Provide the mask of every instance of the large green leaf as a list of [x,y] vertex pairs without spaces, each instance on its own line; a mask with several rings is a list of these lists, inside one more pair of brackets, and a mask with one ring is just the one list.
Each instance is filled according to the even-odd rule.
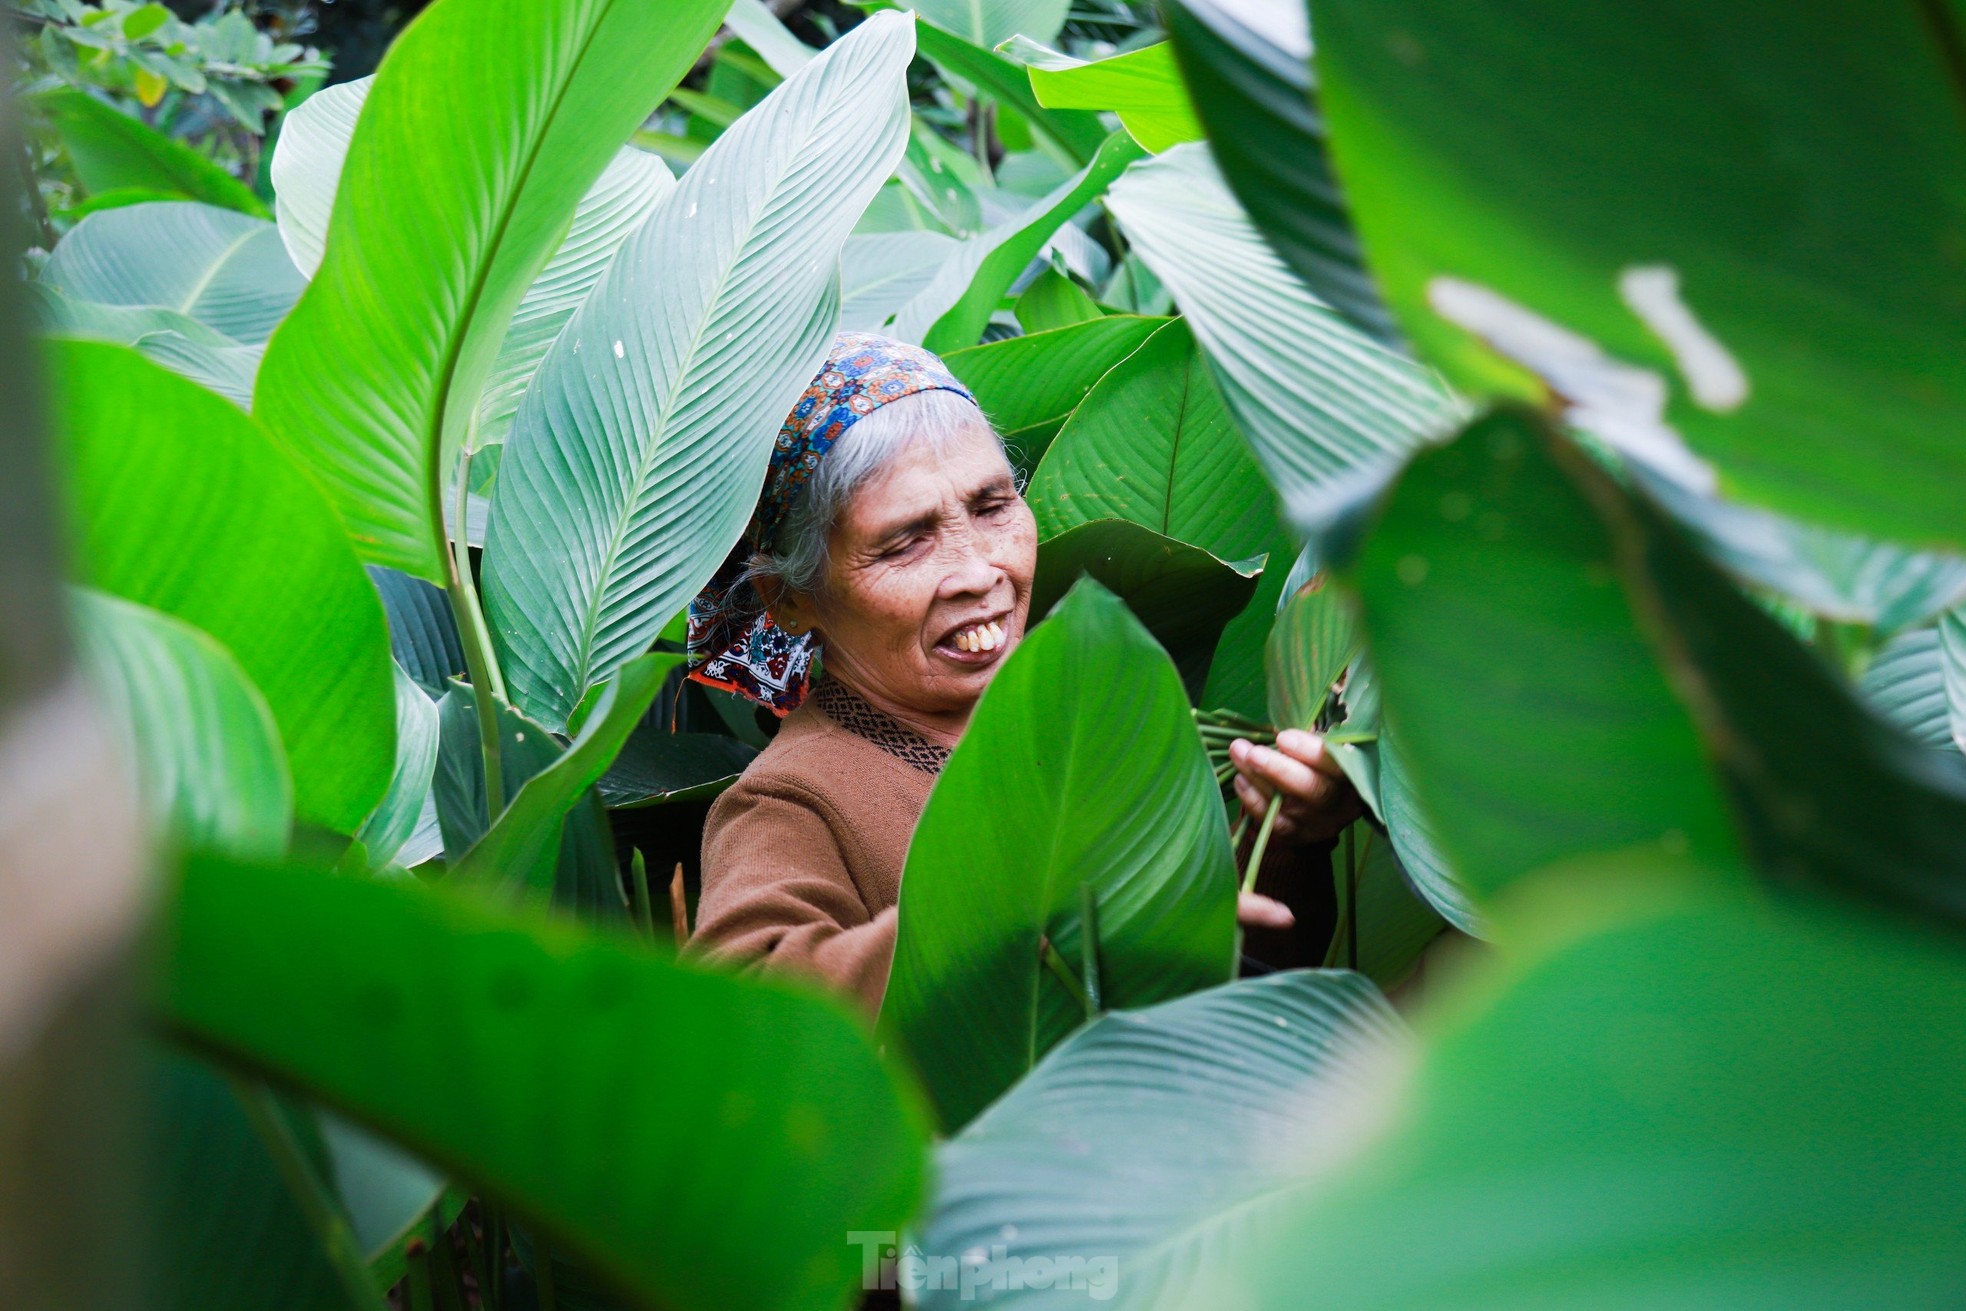
[[1065,421],[1100,377],[1144,342],[1167,319],[1127,315],[1115,315],[1070,327],[1018,337],[948,353],[943,361],[973,394],[1009,447],[1019,468],[1034,469]]
[[1085,575],[1117,594],[1173,659],[1191,696],[1199,696],[1225,626],[1249,604],[1264,566],[1260,558],[1232,562],[1124,519],[1101,519],[1076,526],[1040,544],[1030,613],[1043,617]]
[[448,453],[461,443],[517,304],[564,236],[577,201],[700,51],[725,7],[716,0],[686,0],[655,6],[624,0],[574,0],[543,7],[526,0],[438,0],[392,45],[362,111],[339,184],[325,257],[313,281],[268,348],[254,408],[325,486],[365,558],[441,583],[445,576],[440,508]]
[[[484,761],[472,687],[455,682],[439,703],[439,750],[431,798],[447,863],[456,864],[485,837],[488,827]],[[597,794],[578,797],[564,813],[551,874],[554,905],[594,922],[620,916],[626,910],[609,825]],[[502,787],[492,814],[503,812],[526,784],[561,760],[566,747],[552,732],[503,703],[496,703],[501,743],[499,766]],[[544,878],[542,870],[531,867],[512,871],[513,878]],[[510,842],[522,836],[509,828],[500,842]],[[481,869],[481,876],[501,871]]]
[[[470,436],[473,450],[503,441],[522,396],[551,343],[598,280],[616,250],[674,183],[671,173],[659,157],[631,146],[622,148],[577,205],[566,236],[518,304],[487,379]],[[311,275],[321,262],[338,182],[361,107],[374,81],[373,76],[322,89],[287,116],[271,165],[281,235],[299,268]]]
[[1407,359],[1372,341],[1319,300],[1264,241],[1222,182],[1203,146],[1185,145],[1134,165],[1113,188],[1108,203],[1140,255],[1172,291],[1216,373],[1224,398],[1295,521],[1316,523],[1341,511],[1361,487],[1376,487],[1405,455],[1454,418],[1456,407],[1434,379]]
[[1822,528],[1704,493],[1637,464],[1632,471],[1649,493],[1673,516],[1722,568],[1739,579],[1777,591],[1822,616],[1894,632],[1922,622],[1966,597],[1966,561],[1949,554],[1913,552],[1892,544]]
[[558,730],[586,692],[643,649],[721,563],[752,513],[776,430],[824,358],[836,322],[838,252],[860,210],[893,169],[906,135],[905,69],[913,53],[913,20],[904,14],[871,16],[723,134],[627,243],[547,355],[507,443],[494,496],[483,574],[488,615],[515,706]]
[[1636,502],[1627,516],[1612,501],[1605,517],[1627,540],[1626,584],[1638,614],[1657,617],[1654,640],[1726,783],[1747,847],[1767,877],[1781,884],[1821,883],[1958,922],[1966,918],[1966,885],[1957,872],[1966,866],[1966,759],[1922,747],[1862,705],[1844,679],[1765,611],[1742,595],[1648,505]]
[[673,732],[646,720],[636,728],[596,787],[598,792],[611,809],[637,808],[711,796],[728,786],[759,753],[756,748],[733,737],[705,732]]
[[1245,5],[1228,0],[1167,0],[1162,13],[1196,112],[1208,130],[1210,147],[1227,184],[1272,248],[1315,294],[1375,338],[1393,345],[1397,331],[1363,262],[1356,231],[1327,157],[1322,118],[1312,101],[1309,32],[1304,4]]
[[1424,897],[1403,865],[1387,835],[1361,820],[1346,830],[1331,858],[1336,888],[1337,923],[1326,956],[1326,964],[1358,971],[1382,988],[1393,989],[1409,977],[1431,943],[1448,927],[1449,921]]
[[905,341],[919,341],[930,351],[945,352],[975,345],[1005,293],[1063,225],[1108,189],[1130,162],[1142,155],[1140,147],[1123,133],[1115,133],[1103,143],[1091,162],[1019,215],[965,241],[945,262],[933,280],[897,311],[890,332]]
[[1947,701],[1950,730],[1953,740],[1962,751],[1966,751],[1966,609],[1953,609],[1942,616],[1939,625],[1942,646],[1944,685]]
[[396,720],[396,757],[389,784],[380,802],[355,835],[363,844],[371,868],[379,868],[394,860],[418,827],[426,798],[430,792],[438,751],[439,735],[438,715],[434,703],[415,679],[392,661],[395,690]]
[[518,891],[551,892],[555,857],[567,811],[600,779],[650,705],[669,673],[684,662],[682,655],[650,653],[623,665],[563,753],[525,781],[490,828],[451,868],[450,877],[461,884],[498,887]]
[[151,1304],[165,1311],[346,1311],[349,1298],[267,1149],[224,1078],[191,1056],[159,1047],[146,1070],[150,1153],[146,1212],[151,1218],[156,1267]]
[[294,304],[306,284],[286,254],[274,225],[233,211],[190,202],[158,202],[128,206],[88,216],[63,238],[41,272],[41,281],[76,300],[131,307],[160,307],[186,316],[239,343],[263,344]]
[[120,346],[68,341],[51,347],[74,574],[82,582],[179,617],[223,643],[266,699],[292,766],[297,816],[342,833],[354,833],[385,791],[394,757],[394,696],[382,610],[331,508],[305,475],[236,407]]
[[1081,1002],[1043,963],[1040,944],[1048,942],[1077,974],[1083,967],[1085,889],[1095,902],[1098,979],[1106,1005],[1143,1006],[1228,980],[1235,960],[1235,874],[1220,797],[1173,668],[1151,637],[1109,592],[1084,582],[1004,661],[940,778],[913,836],[903,881],[898,939],[880,1021],[920,1068],[946,1129],[957,1130],[1017,1079],[1085,1017]]
[[444,591],[426,582],[387,567],[370,565],[366,569],[381,598],[387,619],[392,653],[397,663],[434,699],[443,697],[452,678],[463,679],[468,672],[453,614]]
[[1319,577],[1287,599],[1279,612],[1264,649],[1270,722],[1279,728],[1316,729],[1334,683],[1359,654],[1363,641],[1351,596]]
[[1163,41],[1091,62],[1081,61],[1046,50],[1030,62],[1029,76],[1034,94],[1047,109],[1114,110],[1131,136],[1146,150],[1156,153],[1181,142],[1202,139],[1203,132],[1178,71],[1171,46]]
[[1937,629],[1921,629],[1901,634],[1884,645],[1864,671],[1858,685],[1859,692],[1870,707],[1921,745],[1938,748],[1952,748],[1941,637]]
[[918,1100],[879,1064],[865,1030],[836,1003],[799,990],[685,969],[625,942],[558,922],[518,917],[419,887],[198,860],[187,868],[168,911],[162,1011],[178,1032],[225,1058],[291,1085],[394,1139],[549,1232],[556,1248],[597,1265],[650,1304],[686,1308],[838,1306],[857,1280],[859,1261],[844,1232],[896,1228],[909,1217],[922,1191],[923,1118]]
[[1589,852],[1643,847],[1669,861],[1727,861],[1735,850],[1733,826],[1705,749],[1618,582],[1618,545],[1585,496],[1616,496],[1608,477],[1524,416],[1503,412],[1478,421],[1455,444],[1420,455],[1402,476],[1354,571],[1388,724],[1453,867],[1477,896],[1488,896],[1526,871]]
[[1397,1067],[1317,1123],[1305,1123],[1296,1151],[1335,1159],[1320,1186],[1242,1267],[1256,1287],[1221,1285],[1210,1294],[1220,1305],[1302,1307],[1307,1288],[1329,1305],[1351,1308],[1690,1307],[1820,1308],[1943,1305],[1953,1297],[1966,1247],[1957,1219],[1966,1161],[1958,1088],[1966,1081],[1966,971],[1955,948],[1836,906],[1769,907],[1744,896],[1712,905],[1549,906],[1537,933],[1434,1019],[1432,1040],[1409,1073]]
[[988,51],[1015,36],[1022,35],[1041,42],[1053,40],[1064,24],[1071,6],[1069,0],[905,0],[905,5],[932,24]]
[[356,125],[375,79],[373,75],[319,88],[285,115],[267,170],[274,193],[274,213],[280,234],[294,265],[309,279],[318,271],[325,250],[338,185]]
[[[1105,1014],[1061,1042],[1025,1078],[937,1152],[938,1182],[919,1244],[926,1259],[958,1258],[961,1277],[925,1290],[919,1305],[951,1308],[967,1304],[1019,1262],[1029,1272],[1035,1259],[1051,1263],[1046,1280],[1026,1283],[1030,1302],[1075,1295],[1130,1310],[1221,1305],[1222,1280],[1235,1280],[1252,1247],[1284,1240],[1295,1204],[1321,1181],[1321,1162],[1288,1149],[1322,1113],[1375,1086],[1386,1048],[1402,1046],[1404,1028],[1375,987],[1354,973],[1290,971],[1228,984],[1146,1009]],[[985,1262],[964,1258],[970,1252],[990,1252]]]
[[1032,94],[1025,69],[1007,59],[930,23],[923,25],[918,35],[920,51],[946,74],[1007,106],[1027,121],[1035,133],[1049,140],[1057,150],[1079,167],[1089,162],[1108,135],[1097,114],[1089,111],[1044,109]]
[[1966,172],[1966,136],[1959,123],[1960,16],[1956,5],[1680,0],[1642,6],[1580,6],[1561,0],[1338,0],[1318,7],[1319,68],[1338,169],[1385,293],[1416,345],[1465,388],[1521,394],[1534,382],[1486,353],[1477,337],[1436,314],[1431,303],[1447,278],[1487,288],[1674,381],[1667,418],[1742,497],[1832,526],[1915,543],[1966,543],[1957,505],[1966,482],[1966,364],[1953,348],[1966,195],[1949,182]]
[[1137,350],[1114,365],[1088,393],[1049,448],[1027,491],[1042,537],[1100,518],[1125,518],[1230,561],[1269,556],[1263,576],[1240,615],[1230,620],[1208,669],[1203,704],[1262,714],[1262,649],[1281,591],[1285,562],[1295,550],[1275,511],[1275,497],[1229,415],[1185,322],[1178,320],[1159,329]]
[[1161,328],[1099,379],[1060,430],[1026,490],[1042,538],[1094,520],[1122,517],[1230,560],[1262,554],[1280,533],[1272,492],[1230,418],[1185,321],[1177,320]]
[[92,338],[131,346],[143,355],[221,395],[243,409],[248,408],[262,348],[242,344],[177,311],[159,307],[113,305],[76,300],[45,283],[28,284],[44,330],[51,335]]
[[105,713],[133,763],[138,790],[153,829],[178,843],[259,857],[276,856],[285,849],[293,814],[292,784],[267,705],[237,662],[212,638],[171,615],[88,589],[75,589],[70,610],[83,661]]
[[1424,812],[1409,777],[1396,735],[1382,729],[1377,743],[1357,749],[1372,770],[1372,789],[1358,788],[1379,811],[1395,854],[1413,889],[1446,921],[1470,936],[1487,939],[1492,931],[1471,897],[1468,882],[1456,873],[1442,849],[1433,821]]
[[54,127],[83,186],[96,194],[132,188],[181,196],[264,219],[265,208],[252,191],[211,160],[81,90],[61,87],[35,95],[32,104]]
[[881,331],[892,314],[927,285],[958,246],[957,239],[941,232],[920,230],[876,233],[858,232],[848,237],[841,252],[841,328],[849,330]]

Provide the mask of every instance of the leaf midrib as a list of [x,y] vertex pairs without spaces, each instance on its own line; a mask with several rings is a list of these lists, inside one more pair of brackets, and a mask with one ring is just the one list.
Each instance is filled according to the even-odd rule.
[[467,292],[459,328],[448,336],[438,372],[439,388],[429,427],[420,435],[428,460],[426,466],[426,507],[439,565],[449,553],[443,513],[443,435],[450,407],[452,389],[463,345],[472,332],[492,267],[496,264],[514,216],[526,196],[530,180],[570,90],[614,6],[614,0],[607,0],[597,13],[557,89],[523,159],[517,182],[506,204],[502,205],[483,259],[479,262]]

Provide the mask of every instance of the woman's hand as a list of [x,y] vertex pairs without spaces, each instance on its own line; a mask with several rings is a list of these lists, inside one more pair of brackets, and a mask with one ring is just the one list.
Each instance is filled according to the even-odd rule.
[[1278,734],[1274,748],[1259,746],[1244,738],[1232,742],[1229,755],[1238,772],[1233,784],[1244,809],[1259,823],[1275,795],[1284,798],[1272,830],[1272,842],[1307,844],[1328,840],[1363,813],[1361,800],[1319,734],[1288,728]]

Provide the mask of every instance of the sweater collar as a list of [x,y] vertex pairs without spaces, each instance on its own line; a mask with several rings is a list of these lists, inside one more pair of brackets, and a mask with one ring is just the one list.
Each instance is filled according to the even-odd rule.
[[951,750],[930,741],[904,723],[875,707],[836,679],[822,678],[812,690],[812,697],[818,708],[837,724],[907,764],[927,774],[938,775],[949,757]]

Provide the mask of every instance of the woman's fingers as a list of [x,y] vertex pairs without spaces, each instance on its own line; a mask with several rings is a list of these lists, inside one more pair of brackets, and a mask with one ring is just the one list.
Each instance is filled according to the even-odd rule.
[[1237,915],[1239,923],[1245,927],[1272,929],[1286,929],[1294,926],[1294,914],[1286,905],[1271,898],[1255,893],[1239,893]]
[[1267,811],[1270,797],[1270,793],[1239,772],[1234,779],[1234,789],[1245,811],[1255,819],[1261,820]]
[[1342,768],[1327,746],[1321,735],[1296,729],[1285,729],[1277,735],[1276,749],[1281,753],[1299,761],[1335,781],[1344,777]]
[[[1231,758],[1242,776],[1261,786],[1264,793],[1278,789],[1288,797],[1316,803],[1342,776],[1335,778],[1321,773],[1309,763],[1283,751],[1259,746],[1238,738],[1231,746]],[[1321,755],[1322,745],[1313,735],[1302,734],[1316,744]]]

